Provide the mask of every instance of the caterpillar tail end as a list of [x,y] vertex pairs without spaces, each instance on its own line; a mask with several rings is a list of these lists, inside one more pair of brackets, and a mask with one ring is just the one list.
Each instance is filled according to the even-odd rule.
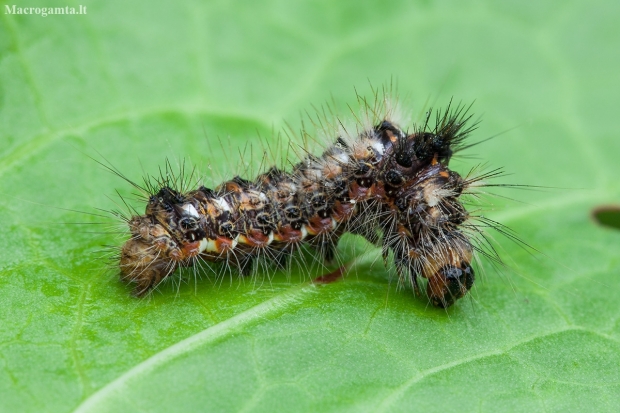
[[140,239],[131,239],[124,244],[121,251],[120,264],[120,280],[126,283],[134,285],[132,295],[139,297],[143,297],[158,285],[166,276],[172,272],[170,265],[170,261],[161,258],[161,251],[154,248]]

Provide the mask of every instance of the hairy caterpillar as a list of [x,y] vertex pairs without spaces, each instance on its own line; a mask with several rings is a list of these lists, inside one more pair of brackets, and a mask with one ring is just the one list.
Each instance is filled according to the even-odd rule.
[[179,268],[198,265],[204,262],[225,262],[247,276],[258,257],[269,257],[274,263],[281,263],[304,243],[311,246],[326,260],[332,259],[339,239],[346,232],[358,234],[381,247],[386,266],[392,254],[400,283],[410,282],[417,293],[422,278],[427,279],[426,293],[433,305],[448,308],[471,289],[475,278],[472,262],[476,250],[483,252],[476,236],[482,233],[481,227],[472,223],[472,215],[464,208],[463,200],[482,184],[482,179],[498,175],[497,171],[474,177],[463,177],[447,167],[453,154],[473,145],[465,145],[465,140],[477,127],[467,106],[449,104],[445,110],[427,112],[423,123],[407,131],[396,120],[387,96],[376,96],[374,105],[362,101],[365,108],[354,133],[341,126],[332,137],[334,143],[320,156],[308,155],[289,172],[273,167],[251,181],[237,176],[213,189],[202,186],[189,191],[179,187],[178,181],[164,177],[155,183],[140,186],[132,182],[148,199],[145,213],[126,218],[132,237],[121,247],[119,262],[121,280],[134,285],[133,294],[143,297]]

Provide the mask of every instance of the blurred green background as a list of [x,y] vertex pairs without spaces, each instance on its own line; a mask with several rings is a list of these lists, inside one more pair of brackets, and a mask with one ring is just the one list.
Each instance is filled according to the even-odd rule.
[[[87,15],[66,16],[11,15],[1,1],[0,36],[0,272],[0,412],[127,411],[508,411],[616,411],[620,403],[620,231],[597,226],[591,217],[593,207],[620,202],[617,123],[619,102],[620,3],[608,1],[484,2],[468,1],[370,2],[348,1],[124,2],[111,0],[85,3]],[[494,233],[507,268],[494,268],[484,260],[474,292],[447,312],[428,307],[425,300],[397,287],[381,264],[378,251],[351,236],[342,252],[347,261],[360,256],[344,279],[328,285],[313,285],[301,273],[252,281],[212,277],[164,287],[149,300],[134,300],[98,252],[102,245],[120,245],[124,237],[111,234],[119,224],[66,225],[107,221],[75,212],[118,208],[117,194],[131,195],[131,187],[89,158],[106,159],[133,180],[156,173],[165,160],[187,159],[212,184],[260,161],[260,145],[274,142],[287,123],[298,129],[304,116],[329,101],[345,113],[356,100],[355,91],[369,97],[371,88],[394,82],[414,122],[431,102],[444,107],[451,98],[474,103],[473,111],[483,117],[476,140],[509,130],[450,164],[460,173],[481,162],[511,173],[501,182],[555,187],[538,191],[496,190],[502,197],[484,199],[485,214],[515,230],[519,236],[541,252],[532,254]],[[66,5],[43,0],[15,6],[54,7]],[[249,142],[258,150],[241,157]]]

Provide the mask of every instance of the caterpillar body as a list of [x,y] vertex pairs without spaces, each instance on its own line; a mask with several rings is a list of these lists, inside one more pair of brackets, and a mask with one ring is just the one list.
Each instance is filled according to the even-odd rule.
[[303,244],[309,245],[327,260],[333,258],[340,237],[347,232],[358,234],[381,247],[386,266],[392,256],[400,283],[411,283],[417,293],[422,279],[427,279],[426,293],[432,305],[447,308],[468,293],[474,283],[475,275],[471,264],[476,250],[476,233],[480,231],[464,206],[464,199],[481,183],[481,177],[465,178],[448,167],[452,154],[465,148],[464,141],[477,126],[469,113],[469,107],[448,105],[444,111],[428,111],[423,123],[407,131],[393,119],[391,107],[385,100],[379,107],[367,105],[365,114],[353,134],[342,127],[332,138],[334,143],[320,156],[308,155],[289,172],[273,167],[250,181],[237,176],[213,189],[202,186],[187,192],[165,180],[139,188],[149,195],[145,213],[126,218],[132,237],[120,248],[120,279],[134,286],[134,295],[143,297],[179,268],[198,265],[202,262],[225,262],[244,275],[250,274],[255,259],[266,256],[277,263],[285,260]]

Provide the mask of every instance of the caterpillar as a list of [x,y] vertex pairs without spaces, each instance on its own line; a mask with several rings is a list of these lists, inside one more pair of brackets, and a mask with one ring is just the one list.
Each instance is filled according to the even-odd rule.
[[371,104],[362,99],[363,113],[358,119],[354,131],[343,126],[331,129],[333,143],[319,156],[308,154],[288,172],[273,166],[251,180],[236,176],[212,189],[202,186],[189,190],[179,187],[177,180],[165,178],[140,186],[133,183],[147,198],[145,213],[125,217],[131,236],[121,248],[118,262],[121,280],[133,286],[133,294],[140,297],[149,293],[179,268],[201,265],[205,262],[224,262],[244,275],[251,273],[255,260],[267,257],[277,264],[285,260],[303,245],[311,246],[324,260],[332,260],[340,237],[346,233],[356,234],[381,247],[386,266],[392,259],[400,283],[410,283],[418,294],[422,280],[426,279],[426,295],[434,306],[447,308],[471,291],[476,276],[472,264],[477,251],[482,251],[478,235],[482,234],[481,226],[472,222],[474,217],[465,207],[468,196],[474,195],[485,179],[497,175],[497,170],[480,176],[464,177],[448,167],[453,154],[472,146],[465,141],[478,125],[470,113],[471,106],[449,103],[444,110],[428,110],[421,124],[414,124],[409,131],[399,124],[389,96],[375,96],[375,103]]

